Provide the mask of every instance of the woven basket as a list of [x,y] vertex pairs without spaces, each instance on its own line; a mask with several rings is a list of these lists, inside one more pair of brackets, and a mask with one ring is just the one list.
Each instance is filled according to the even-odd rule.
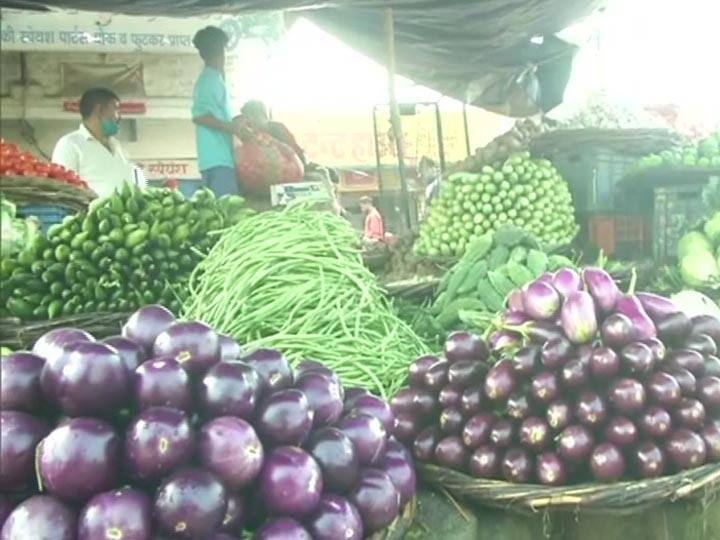
[[59,181],[50,179],[19,176],[0,177],[0,193],[10,201],[19,204],[51,204],[66,208],[75,212],[84,210],[96,196],[92,191],[78,188]]
[[97,338],[103,338],[119,334],[123,323],[128,319],[129,313],[95,312],[61,317],[53,320],[31,321],[22,321],[16,318],[8,318],[0,319],[0,345],[16,350],[30,348],[37,339],[47,332],[56,328],[67,327],[80,328],[90,333]]
[[534,513],[544,510],[567,510],[610,513],[634,513],[662,502],[696,498],[710,497],[720,492],[720,464],[715,463],[673,475],[653,479],[622,482],[611,484],[585,484],[557,487],[523,484],[516,484],[494,480],[477,479],[461,473],[432,465],[417,464],[419,477],[427,484],[445,489],[455,496],[488,506]]

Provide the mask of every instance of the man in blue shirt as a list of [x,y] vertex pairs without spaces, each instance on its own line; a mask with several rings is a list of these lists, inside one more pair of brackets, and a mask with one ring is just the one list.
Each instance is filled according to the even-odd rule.
[[236,177],[233,153],[233,137],[240,134],[241,129],[233,123],[224,75],[225,51],[229,37],[219,27],[209,26],[196,33],[193,43],[205,63],[205,67],[196,81],[193,93],[192,118],[196,128],[198,166],[204,182],[217,196],[239,193]]

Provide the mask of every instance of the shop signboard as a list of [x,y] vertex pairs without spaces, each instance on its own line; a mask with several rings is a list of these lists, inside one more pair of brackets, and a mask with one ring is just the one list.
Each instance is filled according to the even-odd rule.
[[330,197],[322,182],[299,182],[295,183],[289,183],[272,185],[270,190],[271,194],[271,202],[272,206],[284,206],[295,200],[310,198],[314,198],[320,200],[329,201]]
[[196,54],[192,39],[197,30],[208,25],[220,26],[230,37],[230,48],[234,48],[243,40],[252,39],[270,41],[276,40],[282,31],[282,19],[279,13],[262,13],[244,16],[219,15],[213,16],[189,18],[155,17],[135,17],[116,14],[66,11],[55,12],[35,12],[3,8],[0,20],[0,45],[3,51],[72,51],[128,53],[137,52],[188,54]]
[[197,179],[201,176],[195,159],[152,159],[148,160],[135,160],[136,165],[142,170],[144,175],[147,180],[157,180],[176,179],[180,180]]

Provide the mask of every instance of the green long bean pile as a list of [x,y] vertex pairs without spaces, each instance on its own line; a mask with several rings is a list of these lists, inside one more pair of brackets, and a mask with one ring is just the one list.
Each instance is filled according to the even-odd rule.
[[320,361],[334,370],[347,386],[361,386],[387,396],[403,385],[408,363],[416,356],[426,351],[426,345],[396,314],[371,273],[363,264],[356,234],[348,222],[330,213],[295,205],[281,212],[266,212],[249,218],[224,232],[209,254],[196,268],[190,280],[190,295],[184,309],[184,318],[200,320],[246,344],[248,349],[267,347],[282,350],[294,363],[308,358]]

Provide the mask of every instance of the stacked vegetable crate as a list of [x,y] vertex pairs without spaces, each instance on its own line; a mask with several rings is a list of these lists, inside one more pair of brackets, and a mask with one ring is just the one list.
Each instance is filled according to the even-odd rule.
[[697,224],[703,217],[706,211],[702,198],[702,191],[713,177],[720,177],[720,171],[715,172],[711,170],[675,169],[664,167],[656,167],[630,174],[623,180],[621,185],[628,197],[636,202],[640,211],[648,216],[652,225],[652,255],[656,261],[665,261],[675,259],[677,254],[677,244],[682,235]]
[[674,259],[677,254],[678,243],[683,234],[696,223],[702,217],[704,208],[701,196],[702,186],[692,185],[679,185],[655,188],[654,194],[653,229],[654,233],[653,242],[653,255],[656,260]]
[[607,255],[611,255],[617,258],[635,258],[647,252],[649,242],[648,221],[643,215],[599,214],[589,218],[587,222],[587,236],[589,244],[601,250]]
[[649,243],[646,232],[651,214],[650,210],[641,211],[642,199],[640,194],[625,191],[620,182],[630,171],[640,157],[649,153],[661,151],[672,146],[676,140],[672,134],[663,130],[582,129],[578,130],[559,130],[545,134],[533,142],[533,151],[550,159],[569,185],[579,222],[581,226],[579,240],[582,245],[592,245],[618,257],[635,257],[646,254],[649,250]]

